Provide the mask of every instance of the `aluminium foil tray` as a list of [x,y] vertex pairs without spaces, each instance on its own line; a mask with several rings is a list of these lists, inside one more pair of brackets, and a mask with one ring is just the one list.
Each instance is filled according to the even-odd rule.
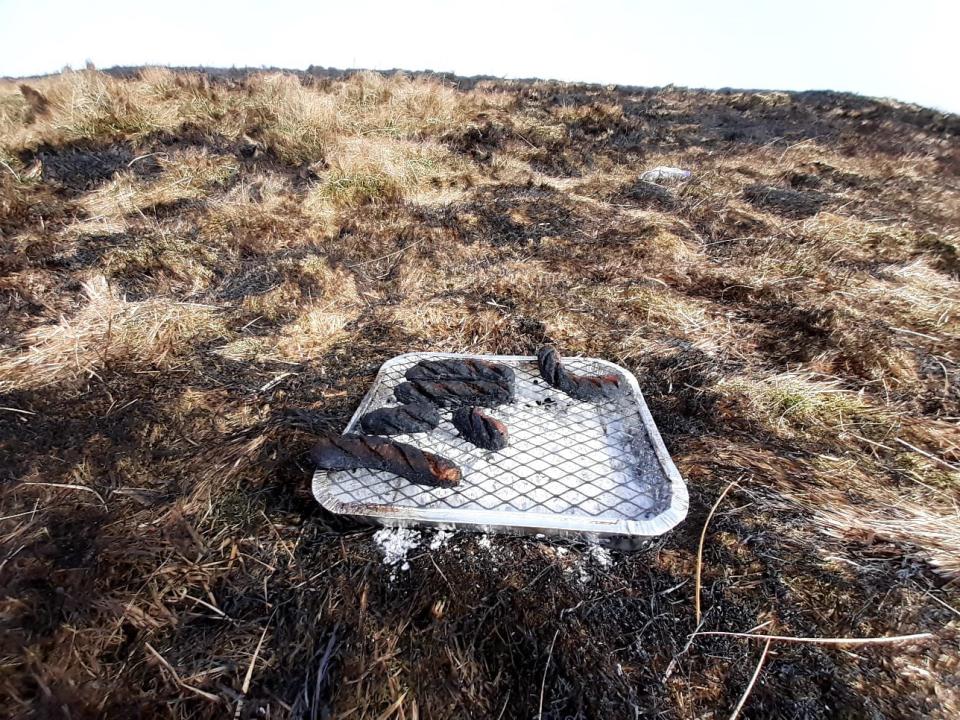
[[313,495],[325,509],[392,527],[433,526],[447,529],[582,536],[597,540],[640,538],[663,534],[685,518],[688,507],[688,490],[666,449],[633,375],[622,367],[600,359],[564,357],[564,367],[579,374],[619,374],[630,389],[622,399],[597,403],[581,402],[550,386],[540,377],[535,357],[417,352],[400,355],[385,362],[344,432],[353,432],[361,416],[373,409],[397,404],[392,391],[409,367],[424,359],[468,357],[494,361],[513,368],[516,374],[516,400],[511,404],[484,410],[507,425],[510,439],[508,448],[495,452],[480,449],[461,438],[450,422],[451,410],[442,410],[440,427],[431,432],[392,438],[449,458],[460,466],[464,477],[458,487],[446,489],[416,485],[394,474],[376,470],[316,471],[313,478]]

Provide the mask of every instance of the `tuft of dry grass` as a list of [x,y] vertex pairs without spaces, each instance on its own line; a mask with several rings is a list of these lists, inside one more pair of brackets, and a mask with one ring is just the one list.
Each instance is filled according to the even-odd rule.
[[894,420],[889,414],[867,402],[862,393],[855,393],[843,388],[839,381],[821,379],[810,373],[785,372],[757,380],[742,378],[726,378],[718,386],[719,392],[743,398],[749,411],[774,430],[788,434],[806,434],[827,438],[847,429],[869,435],[888,435]]
[[486,104],[485,99],[467,99],[449,87],[435,81],[418,81],[402,76],[387,79],[376,73],[357,73],[330,92],[304,83],[296,77],[283,73],[254,75],[248,82],[249,93],[237,109],[244,117],[262,124],[262,141],[283,160],[293,164],[310,164],[329,160],[337,154],[336,146],[339,138],[420,139],[441,134],[457,125]]
[[179,123],[179,115],[175,108],[156,103],[148,85],[124,83],[92,70],[65,73],[41,88],[51,105],[51,130],[58,132],[67,140],[144,134],[153,131],[172,128]]
[[202,219],[200,233],[205,242],[223,247],[229,252],[245,254],[266,254],[304,243],[308,234],[304,220],[300,215],[298,203],[291,198],[292,190],[288,181],[284,178],[275,174],[259,174],[241,180],[227,191],[209,210]]
[[56,325],[39,327],[23,336],[17,347],[4,350],[0,359],[0,384],[6,388],[36,388],[56,382],[85,376],[108,364],[127,363],[143,367],[168,367],[189,352],[194,343],[225,335],[226,329],[216,307],[158,299],[136,302],[127,301],[101,276],[96,276],[83,283],[85,303],[75,316],[61,319]]
[[910,329],[927,333],[940,338],[943,343],[951,344],[960,341],[960,318],[957,313],[957,306],[960,301],[960,282],[931,267],[927,259],[919,258],[907,264],[886,267],[882,270],[889,280],[873,283],[865,288],[863,293],[869,301],[879,304]]
[[107,277],[151,278],[153,291],[196,295],[209,286],[215,275],[213,268],[224,263],[223,255],[214,248],[178,231],[160,226],[137,236],[134,241],[107,250],[103,257],[103,268]]
[[13,147],[23,147],[39,141],[51,143],[141,136],[153,132],[171,129],[180,123],[180,111],[176,104],[160,102],[149,83],[134,83],[121,81],[94,70],[64,72],[29,84],[29,90],[45,99],[48,106],[43,118],[35,118],[35,122],[14,127],[14,132],[7,137]]
[[160,155],[157,159],[162,171],[157,179],[148,183],[141,183],[132,173],[125,173],[82,198],[78,204],[89,216],[84,225],[105,222],[119,223],[126,216],[179,201],[202,197],[211,190],[229,180],[237,171],[236,163],[229,157],[210,155],[206,150],[177,152],[168,156]]
[[464,164],[440,146],[383,138],[352,138],[337,142],[328,155],[329,170],[325,172],[321,181],[306,198],[307,210],[320,214],[328,206],[338,209],[351,209],[370,204],[398,202],[415,194],[426,187],[436,186],[455,181],[464,174]]
[[248,83],[249,95],[241,107],[244,113],[264,123],[266,127],[262,132],[262,139],[267,146],[275,151],[282,160],[295,164],[308,164],[323,160],[328,142],[338,133],[339,120],[334,98],[326,94],[314,92],[303,86],[300,80],[286,74],[279,73],[253,76]]
[[842,487],[832,491],[820,489],[809,499],[802,500],[813,514],[816,527],[827,534],[867,545],[886,542],[898,545],[908,553],[927,559],[946,577],[960,578],[960,515],[955,508],[943,507],[941,502],[919,502],[906,499],[902,496],[888,493],[872,498],[873,502],[852,504],[844,500]]
[[317,358],[338,339],[344,337],[343,332],[352,318],[349,312],[334,304],[309,309],[294,321],[283,326],[276,347],[281,356],[300,362],[308,361],[312,358]]

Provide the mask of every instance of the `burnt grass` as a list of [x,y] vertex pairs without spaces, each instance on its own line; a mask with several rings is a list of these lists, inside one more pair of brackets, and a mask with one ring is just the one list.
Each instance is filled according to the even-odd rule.
[[[486,81],[512,104],[440,134],[436,140],[471,166],[474,177],[449,203],[377,202],[340,212],[337,229],[310,246],[245,251],[207,263],[205,286],[188,291],[170,280],[166,259],[151,258],[107,273],[132,302],[158,296],[221,307],[231,338],[271,338],[289,317],[240,306],[283,285],[289,265],[319,253],[366,297],[334,342],[301,360],[231,359],[217,352],[224,338],[201,342],[173,363],[143,366],[112,356],[84,376],[34,388],[0,384],[0,716],[15,718],[456,718],[728,718],[752,677],[764,643],[697,631],[763,631],[802,637],[858,637],[933,632],[923,643],[842,648],[775,642],[740,717],[797,719],[956,717],[960,681],[957,578],[936,565],[920,539],[823,532],[797,494],[820,486],[825,455],[868,464],[876,486],[922,493],[888,442],[785,433],[724,392],[726,379],[807,370],[828,374],[919,428],[942,428],[960,416],[960,360],[949,336],[862,301],[856,314],[835,291],[848,277],[877,278],[890,263],[927,262],[947,278],[957,279],[958,117],[835,93],[715,92]],[[398,353],[422,349],[531,354],[542,342],[620,362],[636,374],[658,426],[691,492],[689,517],[667,535],[613,550],[607,565],[578,540],[497,536],[490,547],[462,531],[433,551],[428,530],[404,572],[385,566],[369,525],[324,511],[310,496],[312,434],[344,427],[382,363]],[[249,127],[239,141],[187,122],[177,131],[36,145],[20,151],[23,168],[39,160],[44,172],[0,214],[0,340],[11,348],[28,331],[74,313],[83,303],[81,280],[105,269],[107,254],[167,231],[202,246],[204,219],[222,193],[266,172],[283,178],[298,204],[324,169],[286,162]],[[123,234],[56,239],[79,214],[76,200],[125,172],[146,183],[160,172],[152,154],[190,147],[232,159],[239,174],[205,198],[131,214]],[[583,288],[670,291],[730,328],[728,345],[711,346],[718,324],[690,331],[585,293]],[[867,239],[823,250],[804,223],[829,212],[858,220],[894,215],[903,232],[871,257]],[[400,323],[390,311],[414,313],[426,303],[445,303],[469,319],[497,313],[497,324],[451,341],[453,331]],[[639,182],[639,171],[662,160],[714,178],[671,189]],[[711,505],[730,481],[739,481],[711,521],[703,554],[702,623],[694,617],[694,574],[700,533]],[[552,274],[547,287],[489,280],[510,263]],[[920,152],[934,168],[921,183],[889,169]],[[208,83],[217,93],[242,92],[243,75],[212,72]],[[872,502],[871,488],[833,478],[851,506]],[[665,228],[698,257],[669,255],[658,245]],[[787,149],[818,142],[821,159],[792,161]],[[881,380],[896,352],[915,370]],[[646,350],[628,354],[621,341],[639,326]],[[761,277],[756,258],[782,260],[782,273]],[[317,69],[300,76],[306,85],[340,82]],[[430,280],[414,294],[405,278],[423,267]],[[529,131],[550,118],[565,130],[548,136]],[[956,436],[936,452],[957,463]],[[300,217],[281,236],[298,238],[307,222]],[[558,311],[586,328],[579,334],[557,319]],[[506,157],[523,164],[523,175],[497,164]],[[937,489],[956,498],[956,476]],[[460,80],[461,93],[482,84]]]

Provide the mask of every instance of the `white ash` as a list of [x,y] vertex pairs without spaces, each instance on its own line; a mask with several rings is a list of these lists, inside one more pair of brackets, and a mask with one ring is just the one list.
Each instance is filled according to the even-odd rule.
[[[571,554],[569,548],[559,547],[552,548],[552,552],[563,565],[563,570],[565,574],[573,576],[580,585],[587,585],[595,579],[595,574],[590,572],[591,567],[599,571],[610,568],[613,563],[613,559],[608,549],[598,545],[590,545],[584,552]],[[572,557],[572,561],[567,559],[568,555]]]
[[445,546],[448,540],[453,537],[455,531],[439,530],[432,539],[429,545],[429,549],[433,550],[437,550]]
[[589,553],[593,561],[602,568],[608,568],[613,564],[613,559],[609,551],[605,548],[599,545],[591,545]]
[[[399,566],[400,571],[408,571],[410,567],[407,557],[409,551],[420,546],[421,535],[419,531],[403,528],[383,528],[374,534],[373,539],[379,547],[384,556],[383,564],[395,569]],[[391,579],[395,576],[395,572],[391,574]]]

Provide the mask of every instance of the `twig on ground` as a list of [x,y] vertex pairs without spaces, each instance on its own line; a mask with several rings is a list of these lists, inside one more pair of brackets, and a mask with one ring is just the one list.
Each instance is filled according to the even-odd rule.
[[259,512],[266,522],[268,526],[277,538],[279,544],[286,553],[290,559],[291,567],[296,567],[302,578],[303,576],[302,572],[300,569],[299,564],[286,542],[280,534],[273,523],[263,510]]
[[272,614],[264,628],[254,652],[247,670],[241,689],[241,696],[238,701],[234,716],[234,720],[239,718],[244,702],[246,696],[248,692],[254,669],[266,634],[272,619]]
[[428,554],[428,556],[435,568],[450,588],[451,590],[455,592],[455,588],[443,572],[439,566],[435,561],[431,554]]
[[759,676],[772,643],[772,639],[768,639],[761,654],[755,670],[737,705],[731,715],[729,720],[736,720],[755,684]]
[[500,713],[497,718],[497,720],[501,720],[505,712],[509,699],[510,693],[508,689],[507,695],[505,699],[504,704]]
[[413,247],[422,243],[422,240],[417,240],[397,250],[382,256],[363,261],[356,263],[350,264],[346,267],[355,268],[359,267],[382,260],[387,259],[400,254]]
[[737,483],[742,477],[735,480],[731,481],[722,492],[711,508],[704,523],[700,537],[698,548],[695,575],[695,614],[696,622],[699,624],[701,620],[701,583],[702,557],[706,534],[708,526],[717,508],[726,495]]
[[911,444],[899,437],[895,437],[894,440],[905,447],[955,472],[960,472],[960,467],[954,465],[928,452]]
[[4,161],[0,159],[0,164],[5,168],[11,173],[18,183],[22,183],[22,179],[20,175],[9,165]]
[[293,372],[283,372],[259,388],[259,392],[265,392],[273,388],[283,381],[285,378],[298,374]]
[[107,505],[104,499],[97,490],[90,487],[74,484],[30,481],[21,482],[20,485],[54,487],[64,489],[71,489],[87,491],[95,495],[104,507],[106,509]]
[[339,628],[339,624],[334,627],[329,639],[322,658],[318,666],[313,698],[312,713],[315,720],[319,703],[319,696],[321,688],[325,681],[333,651],[336,644],[337,634]]
[[662,682],[666,682],[670,677],[674,671],[678,663],[678,659],[688,651],[692,644],[703,622],[700,622],[694,632],[689,636],[685,645],[680,651],[681,652],[675,654],[668,665],[663,675]]
[[944,376],[944,384],[943,391],[945,396],[948,396],[950,391],[950,376],[948,371],[946,367],[942,361],[934,355],[929,356],[938,364],[942,371]]
[[938,337],[922,333],[904,328],[892,327],[888,328],[893,331],[902,333],[927,339],[938,342],[942,342],[942,339]]
[[544,699],[545,684],[548,671],[555,643],[561,628],[558,627],[553,638],[548,652],[548,656],[546,661],[541,685],[539,701],[538,720],[542,720],[543,703]]
[[0,406],[0,410],[5,411],[21,414],[28,415],[36,415],[37,413],[16,408]]
[[10,515],[4,516],[0,516],[0,522],[8,520],[26,516],[31,515],[36,511],[25,511],[27,512],[17,513]]
[[189,599],[211,610],[224,619],[228,620],[232,619],[220,609],[211,603],[195,597],[194,597],[188,593],[184,595],[184,599]]
[[926,589],[925,595],[929,597],[944,607],[951,611],[959,617],[960,617],[960,611],[950,604],[938,598],[927,590]]
[[28,546],[25,544],[21,544],[18,548],[10,552],[0,563],[0,571],[1,573],[8,561],[12,559]]
[[168,672],[177,686],[190,691],[204,698],[213,702],[219,702],[219,696],[212,694],[188,684],[181,679],[179,675],[173,667],[149,642],[145,642],[145,647],[161,664]]
[[144,159],[154,156],[161,155],[165,155],[165,153],[159,152],[153,152],[151,153],[143,154],[136,157],[131,160],[127,165],[128,168],[133,166],[137,162]]
[[376,720],[386,720],[393,715],[402,704],[408,692],[404,691]]
[[793,643],[829,645],[857,645],[890,644],[928,639],[934,637],[933,633],[922,633],[898,636],[888,636],[861,638],[825,638],[784,636],[720,631],[701,631],[694,633],[694,636],[706,636],[704,635],[735,637]]

